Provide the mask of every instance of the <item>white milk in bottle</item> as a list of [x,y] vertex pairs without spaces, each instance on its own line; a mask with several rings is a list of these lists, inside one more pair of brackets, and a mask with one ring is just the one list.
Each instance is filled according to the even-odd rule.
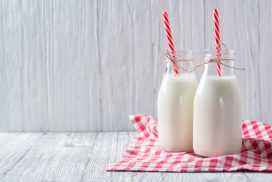
[[[221,65],[222,75],[221,77],[217,76],[215,63],[210,63],[205,65],[205,69],[195,95],[194,106],[194,116],[193,139],[193,147],[196,154],[203,156],[210,157],[239,153],[241,149],[242,140],[241,117],[242,110],[241,109],[241,98],[236,78],[234,74],[233,68]],[[225,49],[227,50],[222,50],[221,62],[226,65],[233,66],[233,62],[235,58],[234,51]],[[205,52],[204,60],[216,60],[216,58],[211,50]]]
[[[160,147],[165,151],[171,152],[192,151],[193,123],[193,105],[194,97],[197,86],[197,82],[195,74],[186,72],[181,69],[178,75],[174,75],[172,64],[170,60],[166,59],[167,69],[162,81],[158,96],[158,139]],[[187,69],[191,69],[192,65],[192,51],[182,51],[176,53],[177,57],[177,64],[181,67]]]

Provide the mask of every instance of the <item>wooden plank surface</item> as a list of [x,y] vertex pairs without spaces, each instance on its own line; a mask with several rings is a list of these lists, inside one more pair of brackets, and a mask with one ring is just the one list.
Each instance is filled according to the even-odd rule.
[[35,143],[41,139],[42,134],[29,134],[13,133],[15,134],[7,133],[1,133],[0,136],[0,180],[2,180],[4,176],[12,170],[29,152],[32,148]]
[[[80,181],[85,169],[86,163],[89,159],[90,150],[91,151],[95,141],[97,133],[80,133],[76,134],[64,133],[60,133],[58,134],[47,134],[43,135],[41,139],[33,145],[31,149],[24,156],[12,169],[5,173],[2,179],[4,181]],[[18,143],[25,144],[26,141],[22,140],[18,136]],[[14,152],[17,152],[18,148],[14,148]],[[20,149],[18,153],[21,153]]]
[[[195,51],[196,62],[199,62],[204,48],[213,48],[212,9],[218,6],[220,13],[222,39],[227,46],[237,51],[237,65],[247,69],[237,73],[244,103],[244,118],[260,120],[272,123],[271,106],[271,83],[269,79],[271,75],[271,34],[272,28],[271,1],[267,0],[223,0],[219,1],[207,0],[186,0],[160,1],[148,0],[144,2],[139,0],[116,0],[112,1],[100,0],[85,0],[81,1],[73,0],[43,0],[39,1],[31,0],[1,0],[0,5],[0,83],[0,131],[118,131],[134,129],[127,120],[127,114],[142,113],[156,115],[156,109],[157,95],[164,69],[163,61],[163,53],[167,48],[161,13],[165,10],[169,12],[177,50],[186,48]],[[203,69],[197,71],[199,77]]]
[[129,144],[135,133],[123,132],[110,133],[51,133],[45,134],[35,133],[0,133],[0,181],[27,181],[31,182],[48,181],[69,181],[73,182],[82,181],[167,181],[251,181],[253,182],[258,181],[267,182],[272,180],[272,173],[176,173],[122,172],[107,172],[105,170],[109,163],[121,159],[125,149]]
[[99,133],[98,137],[97,137],[95,145],[92,152],[91,151],[90,159],[82,179],[85,181],[145,181],[143,180],[150,181],[161,181],[162,179],[161,173],[150,173],[134,172],[136,173],[128,172],[106,172],[105,170],[110,162],[115,161],[121,158],[123,153],[125,149],[128,145],[131,139],[131,135],[126,132],[122,133]]

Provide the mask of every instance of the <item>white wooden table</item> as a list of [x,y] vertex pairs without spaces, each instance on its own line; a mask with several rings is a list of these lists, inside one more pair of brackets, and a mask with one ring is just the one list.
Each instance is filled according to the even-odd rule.
[[0,133],[0,181],[74,181],[72,182],[81,181],[259,181],[272,181],[272,173],[159,173],[137,172],[106,172],[105,170],[109,162],[120,159],[124,151],[134,134],[130,132],[107,133],[102,133]]

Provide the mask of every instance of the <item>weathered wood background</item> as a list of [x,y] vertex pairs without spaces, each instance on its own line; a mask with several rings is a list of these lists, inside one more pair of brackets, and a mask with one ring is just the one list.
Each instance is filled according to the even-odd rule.
[[[0,108],[0,130],[5,131],[93,131],[116,130],[131,130],[132,127],[126,116],[132,113],[145,113],[156,115],[156,99],[163,71],[162,54],[167,47],[161,14],[163,10],[168,10],[171,18],[174,37],[177,49],[187,48],[196,52],[196,63],[200,59],[203,49],[213,47],[212,8],[219,7],[222,39],[227,46],[236,50],[238,54],[236,64],[247,69],[237,73],[244,101],[244,118],[268,122],[272,124],[271,110],[272,106],[272,86],[271,81],[272,71],[272,0],[226,0],[222,1],[206,0],[173,0],[169,1],[141,0],[16,0],[1,0],[0,5]],[[202,72],[200,68],[198,75]]]

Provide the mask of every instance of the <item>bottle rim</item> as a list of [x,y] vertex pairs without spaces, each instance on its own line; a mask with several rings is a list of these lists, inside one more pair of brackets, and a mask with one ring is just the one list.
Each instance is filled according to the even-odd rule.
[[222,50],[221,48],[221,53],[220,55],[218,54],[216,50],[212,49],[205,49],[204,53],[203,54],[203,59],[206,60],[216,60],[218,56],[219,55],[221,61],[222,60],[228,60],[232,61],[236,59],[236,52],[234,50],[230,49],[223,48]]
[[[176,59],[177,62],[182,61],[193,61],[194,55],[192,50],[188,50],[184,49],[185,50],[181,50],[175,51]],[[165,53],[166,60],[165,60],[167,63],[167,59],[170,59],[166,57],[167,53],[171,52],[169,51],[165,51]]]

